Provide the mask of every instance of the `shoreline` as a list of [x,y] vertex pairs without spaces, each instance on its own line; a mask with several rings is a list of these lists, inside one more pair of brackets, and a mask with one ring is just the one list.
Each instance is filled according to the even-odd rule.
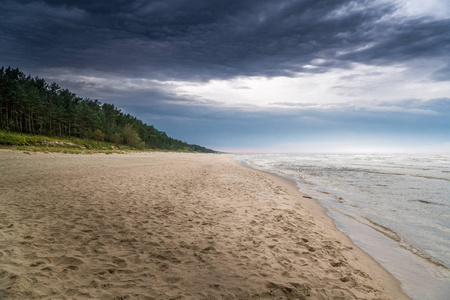
[[378,267],[374,270],[377,274],[378,277],[384,277],[388,278],[389,286],[389,290],[394,291],[399,294],[404,294],[408,299],[412,299],[401,289],[401,281],[386,269],[373,257],[354,243],[354,241],[344,232],[338,229],[336,222],[328,213],[328,209],[319,204],[319,200],[304,194],[300,189],[297,182],[294,178],[289,178],[286,176],[269,171],[257,169],[248,164],[241,164],[243,166],[262,173],[288,188],[292,194],[297,193],[302,201],[303,207],[313,213],[314,217],[324,222],[329,226],[333,227],[339,240],[343,240],[355,246],[355,250],[358,254]]
[[[413,299],[447,299],[450,291],[448,284],[449,280],[448,268],[444,265],[431,259],[425,255],[409,241],[400,236],[392,229],[381,223],[376,223],[364,214],[364,205],[352,200],[358,199],[357,195],[351,194],[350,190],[354,192],[349,185],[349,192],[345,193],[345,185],[335,176],[336,184],[329,179],[333,176],[326,173],[316,181],[309,182],[308,172],[303,173],[300,171],[296,172],[292,166],[299,167],[299,163],[286,166],[287,157],[276,161],[284,167],[277,168],[275,162],[268,157],[256,158],[249,156],[235,156],[238,161],[244,159],[243,163],[248,166],[250,162],[256,163],[254,169],[280,175],[296,182],[299,190],[304,193],[317,199],[317,203],[326,210],[327,215],[332,218],[336,227],[347,236],[361,249],[376,261],[399,281],[404,292]],[[361,198],[375,205],[383,201],[384,197],[368,199],[362,194]],[[329,185],[335,190],[329,190],[321,179],[326,177]],[[374,192],[372,196],[384,194]],[[363,182],[363,187],[367,189],[368,185]],[[398,222],[402,222],[403,218],[398,217]],[[312,164],[320,170],[320,164],[316,165]],[[404,211],[399,211],[399,216]],[[387,177],[382,180],[388,181]],[[355,190],[358,185],[356,181]],[[286,171],[286,176],[282,171]],[[277,170],[282,172],[278,174]],[[360,213],[357,209],[361,209]]]
[[396,279],[334,226],[333,221],[319,204],[302,196],[294,181],[272,174],[245,167],[228,156],[213,154],[158,153],[76,156],[65,154],[24,153],[0,150],[0,203],[2,207],[0,226],[0,287],[0,293],[12,299],[51,297],[109,298],[113,297],[203,299],[235,298],[240,299],[329,299],[336,297],[351,299],[364,298],[409,299],[402,291]]

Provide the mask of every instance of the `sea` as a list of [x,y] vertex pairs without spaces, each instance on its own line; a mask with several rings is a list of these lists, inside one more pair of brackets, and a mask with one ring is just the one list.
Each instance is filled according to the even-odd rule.
[[368,253],[401,282],[402,288],[412,299],[423,300],[450,300],[450,154],[236,154],[234,158],[254,168],[278,174],[296,181],[300,191],[317,199],[320,204],[327,209],[329,216],[333,218],[337,228],[349,236],[355,244]]

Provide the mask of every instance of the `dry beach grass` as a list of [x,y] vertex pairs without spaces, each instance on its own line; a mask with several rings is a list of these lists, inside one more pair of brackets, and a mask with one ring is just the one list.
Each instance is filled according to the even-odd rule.
[[401,291],[398,281],[336,229],[318,204],[299,193],[293,183],[279,177],[250,169],[224,155],[167,153],[72,155],[35,153],[27,154],[18,151],[0,150],[0,298],[13,299],[408,299]]

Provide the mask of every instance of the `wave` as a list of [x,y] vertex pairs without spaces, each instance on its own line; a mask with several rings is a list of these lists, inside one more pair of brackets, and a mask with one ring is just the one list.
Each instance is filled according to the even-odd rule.
[[[437,176],[425,175],[403,172],[387,171],[380,171],[368,168],[374,167],[372,166],[365,166],[361,168],[349,167],[342,167],[338,168],[334,167],[316,166],[312,165],[302,165],[297,167],[292,171],[302,172],[302,170],[307,170],[312,175],[316,175],[318,176],[322,173],[336,173],[336,171],[342,172],[353,172],[360,173],[373,174],[399,176],[407,176],[419,178],[423,178],[433,180],[437,180],[450,181],[450,178]],[[421,169],[409,167],[396,167],[393,169],[404,169],[416,171],[428,171],[433,169]],[[442,173],[450,173],[450,171],[441,170]],[[289,167],[285,165],[284,169],[289,169]]]
[[414,174],[401,173],[391,172],[385,172],[370,170],[353,169],[356,171],[358,171],[368,173],[384,175],[404,176],[409,176],[413,177],[429,179],[436,180],[450,181],[450,179],[448,178],[442,177],[430,176]]
[[363,217],[368,221],[374,226],[367,225],[375,230],[392,239],[398,243],[402,247],[406,249],[414,254],[418,256],[439,267],[441,267],[447,270],[450,270],[447,266],[440,262],[430,257],[423,252],[418,248],[402,239],[395,231],[389,228],[377,223],[367,217]]
[[333,193],[317,189],[316,191],[317,191],[323,194],[330,196],[340,203],[343,204],[347,205],[351,207],[357,208],[361,208],[359,206],[350,202],[348,202],[343,198]]
[[404,240],[397,232],[390,228],[377,223],[369,218],[365,216],[361,217],[369,223],[364,222],[359,219],[332,206],[329,208],[337,212],[358,222],[363,225],[367,226],[378,232],[382,234],[386,237],[398,243],[400,247],[401,247],[422,258],[436,266],[440,267],[448,271],[450,270],[450,268],[438,261],[429,256],[420,250],[420,249]]
[[333,193],[321,190],[316,190],[319,192],[323,194],[328,195],[332,197],[336,200],[341,203],[344,203],[345,202],[343,198]]
[[407,201],[411,202],[415,202],[425,204],[432,205],[443,206],[447,206],[443,204],[430,201],[418,199],[411,199]]

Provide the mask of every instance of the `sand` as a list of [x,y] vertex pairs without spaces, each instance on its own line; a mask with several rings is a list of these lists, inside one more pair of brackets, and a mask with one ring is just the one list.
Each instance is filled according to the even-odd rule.
[[0,149],[0,299],[408,299],[401,290],[397,280],[335,228],[332,221],[315,201],[304,197],[289,180],[243,166],[226,155],[165,153],[72,155],[64,154],[29,153]]

